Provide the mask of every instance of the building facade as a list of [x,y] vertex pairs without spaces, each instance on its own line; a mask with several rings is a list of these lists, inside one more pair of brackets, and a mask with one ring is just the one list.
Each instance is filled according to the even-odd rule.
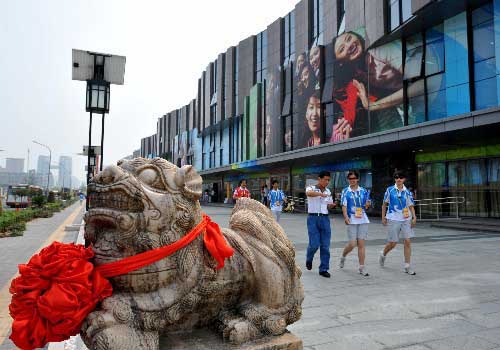
[[25,162],[24,158],[6,158],[6,172],[16,173],[20,173],[24,172],[24,162]]
[[60,156],[59,160],[58,173],[58,186],[62,188],[72,188],[73,184],[72,183],[72,158],[68,156]]
[[[443,0],[301,0],[292,11],[272,23],[263,31],[244,39],[209,63],[198,80],[198,92],[192,101],[158,119],[155,134],[141,141],[141,156],[160,156],[178,165],[193,164],[203,177],[205,189],[214,189],[220,201],[230,198],[232,190],[240,179],[245,178],[254,197],[259,199],[261,186],[277,178],[282,189],[295,198],[299,206],[304,203],[305,187],[316,180],[319,170],[329,170],[332,174],[330,189],[338,196],[346,183],[346,172],[352,168],[361,172],[361,185],[370,189],[376,211],[380,210],[384,190],[391,183],[394,169],[403,170],[408,173],[408,184],[419,199],[464,197],[459,209],[460,216],[500,217],[500,0],[469,1]],[[440,210],[440,215],[452,215],[452,208],[445,205],[438,209],[431,206],[426,211]]]

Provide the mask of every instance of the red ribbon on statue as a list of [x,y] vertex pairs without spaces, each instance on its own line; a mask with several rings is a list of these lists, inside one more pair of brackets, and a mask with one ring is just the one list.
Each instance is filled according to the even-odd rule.
[[143,267],[169,256],[190,243],[204,231],[204,245],[218,263],[217,269],[224,267],[224,259],[233,255],[233,249],[228,245],[217,224],[211,221],[210,217],[204,214],[202,221],[186,235],[172,244],[96,267],[89,261],[94,255],[91,247],[86,248],[82,245],[68,244],[54,242],[33,256],[28,263],[19,265],[19,276],[12,281],[10,288],[12,299],[9,308],[13,321],[11,339],[22,350],[44,347],[46,343],[63,341],[74,335],[78,334],[82,323],[89,313],[93,311],[98,303],[112,295],[112,287],[107,278],[125,274]]

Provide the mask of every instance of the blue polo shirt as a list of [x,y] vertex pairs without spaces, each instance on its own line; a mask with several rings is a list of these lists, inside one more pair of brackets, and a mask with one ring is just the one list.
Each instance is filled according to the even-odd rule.
[[387,208],[386,218],[390,220],[398,221],[402,221],[411,220],[412,214],[408,208],[409,216],[406,220],[403,213],[403,209],[415,205],[413,197],[410,191],[404,186],[400,192],[395,184],[392,186],[388,187],[385,193],[383,202],[388,203],[388,210]]
[[[268,196],[270,204],[271,210],[280,211],[282,210],[282,206],[284,199],[286,196],[282,190],[276,190],[272,189],[269,193]],[[276,201],[280,203],[280,206],[276,205]]]
[[[341,204],[346,207],[348,216],[349,216],[351,224],[360,224],[369,223],[369,221],[365,211],[365,206],[367,201],[370,201],[369,193],[364,187],[358,186],[356,191],[352,190],[350,186],[348,186],[342,191],[341,198]],[[356,218],[355,215],[356,211],[356,207],[361,207],[363,213],[361,218]]]

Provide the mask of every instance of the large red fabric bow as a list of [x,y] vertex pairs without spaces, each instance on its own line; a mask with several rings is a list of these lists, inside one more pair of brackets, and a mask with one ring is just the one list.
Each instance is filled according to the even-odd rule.
[[10,287],[12,298],[9,308],[13,320],[11,338],[14,343],[23,350],[44,347],[46,343],[62,341],[79,332],[82,322],[98,303],[112,295],[112,287],[107,278],[128,273],[167,257],[190,243],[204,231],[204,245],[218,263],[217,269],[224,267],[224,259],[233,255],[233,249],[228,245],[219,228],[207,215],[203,214],[203,220],[180,240],[172,244],[96,267],[89,261],[94,255],[91,247],[87,248],[81,245],[54,242],[33,256],[27,264],[18,265],[20,276],[13,280]]

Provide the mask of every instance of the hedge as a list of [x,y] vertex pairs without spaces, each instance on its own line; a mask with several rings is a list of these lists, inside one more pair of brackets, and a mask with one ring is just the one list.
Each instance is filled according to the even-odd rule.
[[20,236],[25,231],[27,222],[35,218],[47,218],[53,216],[53,212],[57,212],[75,203],[77,199],[74,198],[66,201],[59,201],[52,203],[48,203],[42,207],[38,208],[28,208],[18,211],[10,211],[4,210],[0,217],[0,237],[11,236]]

